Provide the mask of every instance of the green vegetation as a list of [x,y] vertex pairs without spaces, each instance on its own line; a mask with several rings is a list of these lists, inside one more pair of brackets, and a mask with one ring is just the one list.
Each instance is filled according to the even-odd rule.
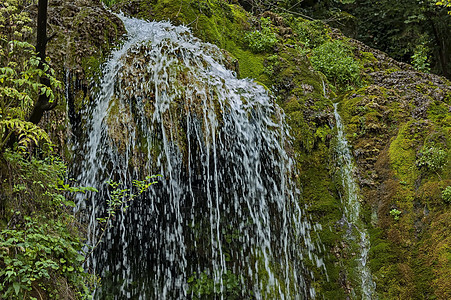
[[[343,244],[341,237],[347,231],[339,223],[342,213],[339,198],[340,187],[334,163],[334,131],[331,99],[341,102],[339,107],[356,160],[362,192],[362,217],[370,232],[371,245],[369,261],[380,299],[450,298],[450,205],[451,201],[450,130],[449,106],[451,99],[450,83],[432,75],[412,72],[409,66],[398,64],[382,54],[346,38],[323,22],[299,17],[301,13],[326,19],[352,35],[412,65],[417,71],[449,73],[449,31],[450,17],[444,9],[427,2],[362,1],[357,5],[343,5],[344,1],[304,2],[298,5],[293,1],[235,1],[145,0],[138,1],[104,0],[105,5],[145,19],[170,20],[175,23],[189,25],[196,36],[227,51],[228,66],[242,77],[254,78],[268,87],[284,110],[294,143],[287,146],[295,159],[298,172],[295,176],[300,188],[300,200],[313,221],[321,223],[323,228],[314,239],[326,249],[323,255],[329,280],[306,259],[305,264],[315,272],[315,281],[311,283],[319,295],[327,299],[343,299],[352,295],[356,282],[346,261],[353,256],[352,245]],[[66,147],[49,129],[57,126],[53,119],[41,127],[27,121],[37,96],[45,94],[55,101],[62,95],[61,84],[47,62],[43,71],[37,68],[40,62],[31,43],[34,25],[24,7],[32,1],[4,0],[0,6],[0,296],[6,299],[29,298],[84,298],[97,279],[81,269],[83,237],[83,225],[77,223],[70,210],[74,203],[74,193],[90,192],[88,188],[74,188],[66,175],[66,168],[56,151]],[[62,29],[83,32],[67,39],[62,33],[53,49],[62,75],[65,63],[78,64],[77,73],[96,78],[101,60],[114,39],[102,28],[92,34],[92,23],[85,22],[88,9],[61,10],[71,26]],[[189,290],[193,297],[207,299],[219,295],[219,288],[207,271],[189,277]],[[125,208],[134,193],[111,182],[112,197],[107,214],[99,220],[107,228],[117,209]],[[223,296],[240,298],[243,289],[240,275],[229,271],[223,275]],[[79,89],[74,110],[78,113],[89,103],[89,91],[85,94]],[[118,36],[121,32],[110,19],[106,23]],[[40,77],[46,77],[52,82],[49,88],[41,84]],[[87,86],[81,75],[72,81]],[[343,19],[345,8],[354,15]],[[267,9],[281,13],[260,15]],[[57,52],[65,44],[71,51]],[[260,18],[253,20],[252,11]],[[67,109],[61,104],[59,113]]]
[[[442,0],[444,1],[440,1],[436,2],[436,5],[443,6],[449,8],[451,8],[451,1],[449,0]],[[449,9],[448,14],[451,14],[451,9]]]
[[[348,137],[354,149],[362,185],[362,192],[366,201],[363,206],[372,213],[370,233],[371,245],[369,262],[376,281],[379,297],[391,298],[395,297],[414,298],[416,294],[425,297],[449,298],[445,276],[448,267],[445,257],[450,254],[445,245],[450,243],[449,230],[444,227],[449,214],[443,192],[450,182],[449,139],[449,123],[444,109],[448,106],[446,98],[433,94],[440,89],[445,96],[449,91],[449,82],[442,78],[424,74],[419,75],[415,72],[404,72],[395,70],[385,75],[387,79],[397,78],[395,83],[378,86],[373,85],[349,92],[342,96],[342,115],[348,131]],[[429,99],[430,105],[415,104],[412,99]],[[421,109],[426,111],[421,114],[416,113]],[[439,245],[433,241],[441,241]],[[433,267],[434,261],[439,263]]]
[[392,209],[391,211],[390,209],[390,215],[393,216],[394,220],[397,220],[395,221],[399,220],[400,216],[402,212],[396,209]]
[[[433,1],[416,2],[387,0],[377,1],[363,0],[357,5],[346,5],[342,8],[354,16],[354,26],[350,30],[353,36],[371,47],[382,50],[396,59],[419,67],[421,71],[429,71],[429,66],[432,72],[443,75],[450,78],[450,59],[451,43],[449,27],[451,23],[451,16],[447,13],[449,9],[445,7],[437,7]],[[443,5],[447,1],[441,1]]]
[[[84,271],[81,266],[84,256],[80,254],[83,244],[78,224],[70,210],[75,205],[72,198],[74,193],[84,193],[93,189],[72,187],[67,183],[66,166],[56,155],[47,132],[27,120],[39,95],[46,95],[51,103],[56,100],[61,84],[55,77],[55,72],[46,61],[40,69],[40,60],[28,40],[32,31],[31,20],[23,6],[29,4],[24,1],[7,0],[0,5],[0,178],[1,185],[0,194],[0,294],[2,299],[87,298],[95,278]],[[47,79],[50,84],[43,84],[42,78]]]
[[2,223],[0,235],[0,279],[0,293],[4,299],[32,298],[39,299],[44,295],[55,298],[83,298],[89,295],[90,287],[96,279],[84,271],[80,263],[84,261],[84,256],[80,254],[83,245],[82,238],[79,232],[79,225],[69,209],[75,205],[71,197],[75,193],[84,193],[94,189],[70,187],[66,182],[66,165],[51,153],[40,153],[45,159],[39,159],[22,152],[7,150],[1,155],[2,167],[1,171],[2,193],[8,200],[1,203],[2,220],[7,220],[6,224]]
[[253,31],[245,35],[245,39],[247,42],[249,47],[252,51],[256,53],[273,50],[273,49],[277,42],[276,34],[272,31],[271,26],[271,20],[268,18],[261,18],[260,23],[261,29]]
[[100,236],[97,237],[97,243],[91,249],[90,253],[86,257],[94,251],[102,241],[104,235],[109,227],[112,227],[112,220],[116,215],[118,211],[126,212],[128,208],[130,203],[150,188],[153,184],[158,183],[154,179],[162,175],[151,175],[153,176],[148,176],[143,180],[133,180],[132,185],[137,189],[137,193],[133,193],[130,188],[122,188],[118,182],[112,181],[108,181],[107,183],[110,187],[112,189],[109,194],[109,198],[106,199],[107,208],[106,211],[106,216],[97,218],[98,223],[103,225]]
[[243,288],[240,280],[238,276],[229,270],[228,270],[222,274],[222,284],[223,282],[222,290],[220,283],[215,283],[214,279],[205,271],[199,274],[195,273],[188,278],[188,282],[189,286],[188,293],[192,295],[193,299],[209,299],[217,297],[225,297],[228,299],[242,299],[242,292]]
[[74,220],[66,220],[62,218],[45,223],[34,216],[21,216],[19,211],[12,211],[16,218],[23,217],[23,222],[14,229],[5,229],[0,232],[0,265],[2,265],[0,291],[3,299],[39,299],[38,295],[46,295],[51,298],[63,298],[69,296],[73,298],[84,298],[88,296],[90,291],[89,285],[95,278],[85,272],[81,265],[85,257],[80,254],[82,245],[79,239],[67,229],[67,223]]
[[[11,139],[17,139],[20,148],[26,148],[41,142],[50,142],[49,138],[45,131],[28,121],[29,116],[36,100],[39,95],[46,95],[51,103],[55,100],[54,89],[61,88],[61,84],[55,77],[55,72],[45,63],[43,70],[39,67],[40,59],[35,52],[35,48],[24,39],[33,31],[30,25],[31,20],[25,12],[17,5],[18,1],[8,0],[0,9],[0,24],[4,24],[0,29],[0,144],[0,153],[2,153]],[[42,83],[42,78],[49,80],[50,87]]]
[[327,42],[312,50],[312,55],[310,59],[315,69],[325,74],[328,79],[335,84],[339,84],[343,86],[358,85],[360,81],[360,70],[358,62],[354,58],[350,46],[344,42],[339,40]]
[[116,4],[117,1],[115,0],[102,0],[102,1],[106,6],[110,7],[115,4]]
[[430,72],[430,64],[428,60],[428,54],[429,50],[427,46],[420,44],[421,45],[417,45],[412,56],[412,64],[414,67],[416,69],[423,72]]
[[442,198],[445,203],[451,203],[451,186],[447,186],[442,192]]
[[428,147],[428,148],[421,150],[419,154],[421,156],[417,159],[416,163],[419,168],[423,168],[429,171],[436,172],[442,169],[445,165],[447,160],[447,154],[445,150],[435,147]]

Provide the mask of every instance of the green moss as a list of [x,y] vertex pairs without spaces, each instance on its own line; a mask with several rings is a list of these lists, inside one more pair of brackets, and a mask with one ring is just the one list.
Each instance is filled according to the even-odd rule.
[[400,71],[400,69],[398,68],[387,68],[389,69],[385,69],[384,72],[387,76],[388,75],[392,73]]
[[360,62],[364,65],[369,64],[367,63],[372,63],[377,62],[377,60],[374,56],[373,53],[369,52],[360,52]]
[[[263,72],[263,63],[266,56],[262,54],[258,55],[254,54],[245,46],[244,37],[246,31],[249,26],[249,16],[240,6],[233,4],[228,4],[223,1],[191,1],[165,0],[154,3],[150,1],[141,1],[142,8],[138,15],[145,18],[160,20],[165,20],[169,19],[176,24],[184,24],[189,26],[195,35],[203,40],[214,44],[226,50],[239,61],[239,76],[242,78],[253,78],[265,84],[270,84],[270,80]],[[146,11],[148,15],[144,16]]]
[[238,47],[234,48],[228,50],[238,59],[239,63],[239,78],[252,78],[256,79],[260,81],[266,85],[271,85],[271,81],[265,73],[264,75],[264,63],[266,56],[265,54],[255,54],[248,50],[243,49]]
[[444,102],[435,100],[437,101],[433,101],[428,110],[428,118],[439,125],[444,127],[449,131],[451,131],[451,115],[449,112],[449,102],[448,104]]
[[87,57],[82,58],[82,67],[85,72],[86,76],[86,77],[90,82],[94,81],[98,81],[101,75],[101,71],[100,67],[104,60],[104,58],[97,56],[91,56]]
[[150,3],[146,3],[148,9],[141,9],[144,11],[151,12],[151,18],[158,20],[164,20],[169,19],[177,24],[183,24],[187,25],[192,29],[194,34],[205,41],[213,43],[233,53],[228,47],[229,41],[236,43],[241,41],[244,35],[243,30],[247,26],[247,15],[241,7],[231,4],[227,4],[222,1],[213,0],[205,1],[191,1],[185,0],[181,1],[175,0],[158,1],[156,4]]
[[418,173],[415,167],[416,155],[415,147],[415,142],[413,138],[409,138],[409,134],[407,133],[410,129],[413,122],[409,122],[401,127],[397,136],[393,142],[391,143],[389,152],[391,165],[395,175],[402,181],[406,182],[412,186],[418,176]]
[[108,133],[111,139],[114,141],[118,151],[122,153],[126,151],[130,134],[130,126],[133,126],[134,122],[133,122],[131,113],[128,107],[126,107],[118,98],[113,98],[109,104],[108,113],[106,121],[108,125]]

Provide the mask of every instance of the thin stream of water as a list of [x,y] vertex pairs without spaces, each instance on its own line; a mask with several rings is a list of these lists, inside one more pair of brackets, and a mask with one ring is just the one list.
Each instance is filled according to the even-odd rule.
[[360,283],[362,292],[362,299],[377,299],[375,291],[376,286],[372,278],[371,272],[367,264],[368,260],[368,252],[370,248],[370,243],[368,239],[368,234],[360,218],[360,190],[353,174],[355,169],[351,152],[347,141],[345,137],[344,128],[341,117],[338,112],[338,103],[334,103],[334,115],[336,120],[338,145],[337,146],[338,162],[341,172],[342,183],[344,191],[342,199],[344,210],[344,217],[345,221],[351,230],[347,231],[346,238],[352,241],[357,241],[360,247],[360,251],[358,261],[358,269],[356,270],[360,279]]

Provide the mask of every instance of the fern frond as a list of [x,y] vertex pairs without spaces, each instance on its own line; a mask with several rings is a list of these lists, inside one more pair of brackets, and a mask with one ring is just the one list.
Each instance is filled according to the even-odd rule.
[[8,119],[0,121],[0,126],[8,128],[10,131],[14,132],[18,135],[19,141],[19,146],[30,146],[33,144],[37,145],[40,141],[44,141],[50,143],[50,139],[47,133],[42,129],[36,125],[30,122],[15,118],[16,119]]

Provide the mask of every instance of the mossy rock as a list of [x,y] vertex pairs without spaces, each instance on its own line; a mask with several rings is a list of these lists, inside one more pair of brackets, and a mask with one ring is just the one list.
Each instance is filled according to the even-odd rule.
[[[400,297],[404,298],[427,297],[443,297],[446,286],[444,276],[447,263],[441,264],[440,272],[431,270],[431,265],[425,268],[427,252],[437,261],[449,254],[442,246],[430,244],[430,237],[440,233],[446,241],[450,232],[430,225],[437,220],[442,220],[447,210],[446,205],[441,199],[441,191],[447,184],[447,180],[450,176],[449,165],[450,145],[448,111],[450,106],[447,97],[451,86],[446,79],[432,75],[418,73],[398,64],[385,65],[379,64],[371,57],[365,65],[379,68],[368,76],[371,85],[348,93],[341,97],[340,109],[347,128],[348,137],[354,149],[358,168],[358,175],[364,197],[370,200],[365,203],[368,210],[374,210],[378,213],[374,229],[370,229],[371,246],[369,263],[377,284],[377,291],[380,298]],[[432,148],[442,149],[448,158],[436,173],[420,166],[421,157],[426,149]],[[401,213],[397,221],[389,213],[391,209],[398,209]],[[416,251],[425,244],[429,242],[427,251]],[[430,286],[431,279],[435,284]]]

